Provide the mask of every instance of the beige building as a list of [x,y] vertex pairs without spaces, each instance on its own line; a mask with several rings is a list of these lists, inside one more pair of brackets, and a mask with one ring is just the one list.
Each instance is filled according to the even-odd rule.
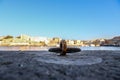
[[55,37],[54,36],[53,40],[55,43],[59,43],[61,40],[61,38]]
[[18,38],[14,38],[12,41],[11,43],[10,41],[10,46],[21,45],[29,45],[29,41],[28,41],[25,39]]
[[13,42],[9,44],[11,45],[9,46],[14,46],[19,45],[17,46],[25,45],[23,46],[27,45],[26,46],[30,44],[26,42],[16,42],[18,43]]
[[28,41],[30,40],[30,36],[22,34],[20,35],[20,39]]

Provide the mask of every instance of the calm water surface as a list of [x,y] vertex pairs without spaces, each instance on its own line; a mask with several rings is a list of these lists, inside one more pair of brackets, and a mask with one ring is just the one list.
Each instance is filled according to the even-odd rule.
[[120,50],[120,47],[79,47],[83,50]]
[[[26,51],[35,51],[46,50],[50,49],[47,47],[36,47],[24,46],[20,47],[22,46],[19,46],[15,47],[0,47],[0,51],[17,51],[21,50]],[[79,47],[83,50],[120,50],[120,47]]]
[[44,50],[48,50],[48,48],[46,47],[36,47],[24,46],[15,46],[9,47],[3,46],[5,47],[0,47],[0,51],[20,51],[18,50],[25,51],[37,51]]

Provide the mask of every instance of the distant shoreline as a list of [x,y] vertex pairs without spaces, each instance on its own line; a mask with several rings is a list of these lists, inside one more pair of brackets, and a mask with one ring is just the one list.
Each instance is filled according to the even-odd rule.
[[102,45],[100,46],[111,47],[120,47],[120,45]]
[[[44,46],[32,45],[13,45],[15,46],[11,45],[0,45],[0,47],[59,47],[57,46]],[[84,46],[72,45],[67,46],[70,47],[120,47],[120,45],[106,45],[94,46]]]
[[[47,51],[50,49],[48,48],[53,48],[56,46],[51,47],[53,46],[50,47],[50,45],[49,47],[45,46],[0,46],[0,51]],[[81,47],[77,46],[68,46],[69,49],[69,47],[73,48],[74,47],[79,48],[83,51],[84,51],[88,50],[86,51],[91,50],[89,51],[93,50],[92,51],[96,50],[99,51],[97,50],[106,51],[120,51],[120,47],[110,46],[98,46],[96,47],[92,46],[94,47],[86,46],[81,46],[83,47],[79,46]]]

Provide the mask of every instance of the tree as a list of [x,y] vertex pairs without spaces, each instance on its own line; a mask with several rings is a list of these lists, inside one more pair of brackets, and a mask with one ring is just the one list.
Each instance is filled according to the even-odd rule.
[[5,39],[13,38],[13,36],[8,35],[3,38]]
[[17,36],[16,38],[21,38],[21,36]]

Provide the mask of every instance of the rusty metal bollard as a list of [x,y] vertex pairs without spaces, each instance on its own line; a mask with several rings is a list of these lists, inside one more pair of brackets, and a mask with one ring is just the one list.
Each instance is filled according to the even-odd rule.
[[62,50],[60,54],[61,56],[65,56],[67,51],[67,44],[65,40],[61,40],[60,45],[60,49]]
[[68,53],[72,53],[79,52],[82,50],[79,48],[75,48],[71,47],[73,48],[67,47],[67,44],[65,40],[61,40],[59,45],[61,46],[56,48],[51,48],[47,51],[51,52],[60,53],[60,56],[65,56],[67,52]]

